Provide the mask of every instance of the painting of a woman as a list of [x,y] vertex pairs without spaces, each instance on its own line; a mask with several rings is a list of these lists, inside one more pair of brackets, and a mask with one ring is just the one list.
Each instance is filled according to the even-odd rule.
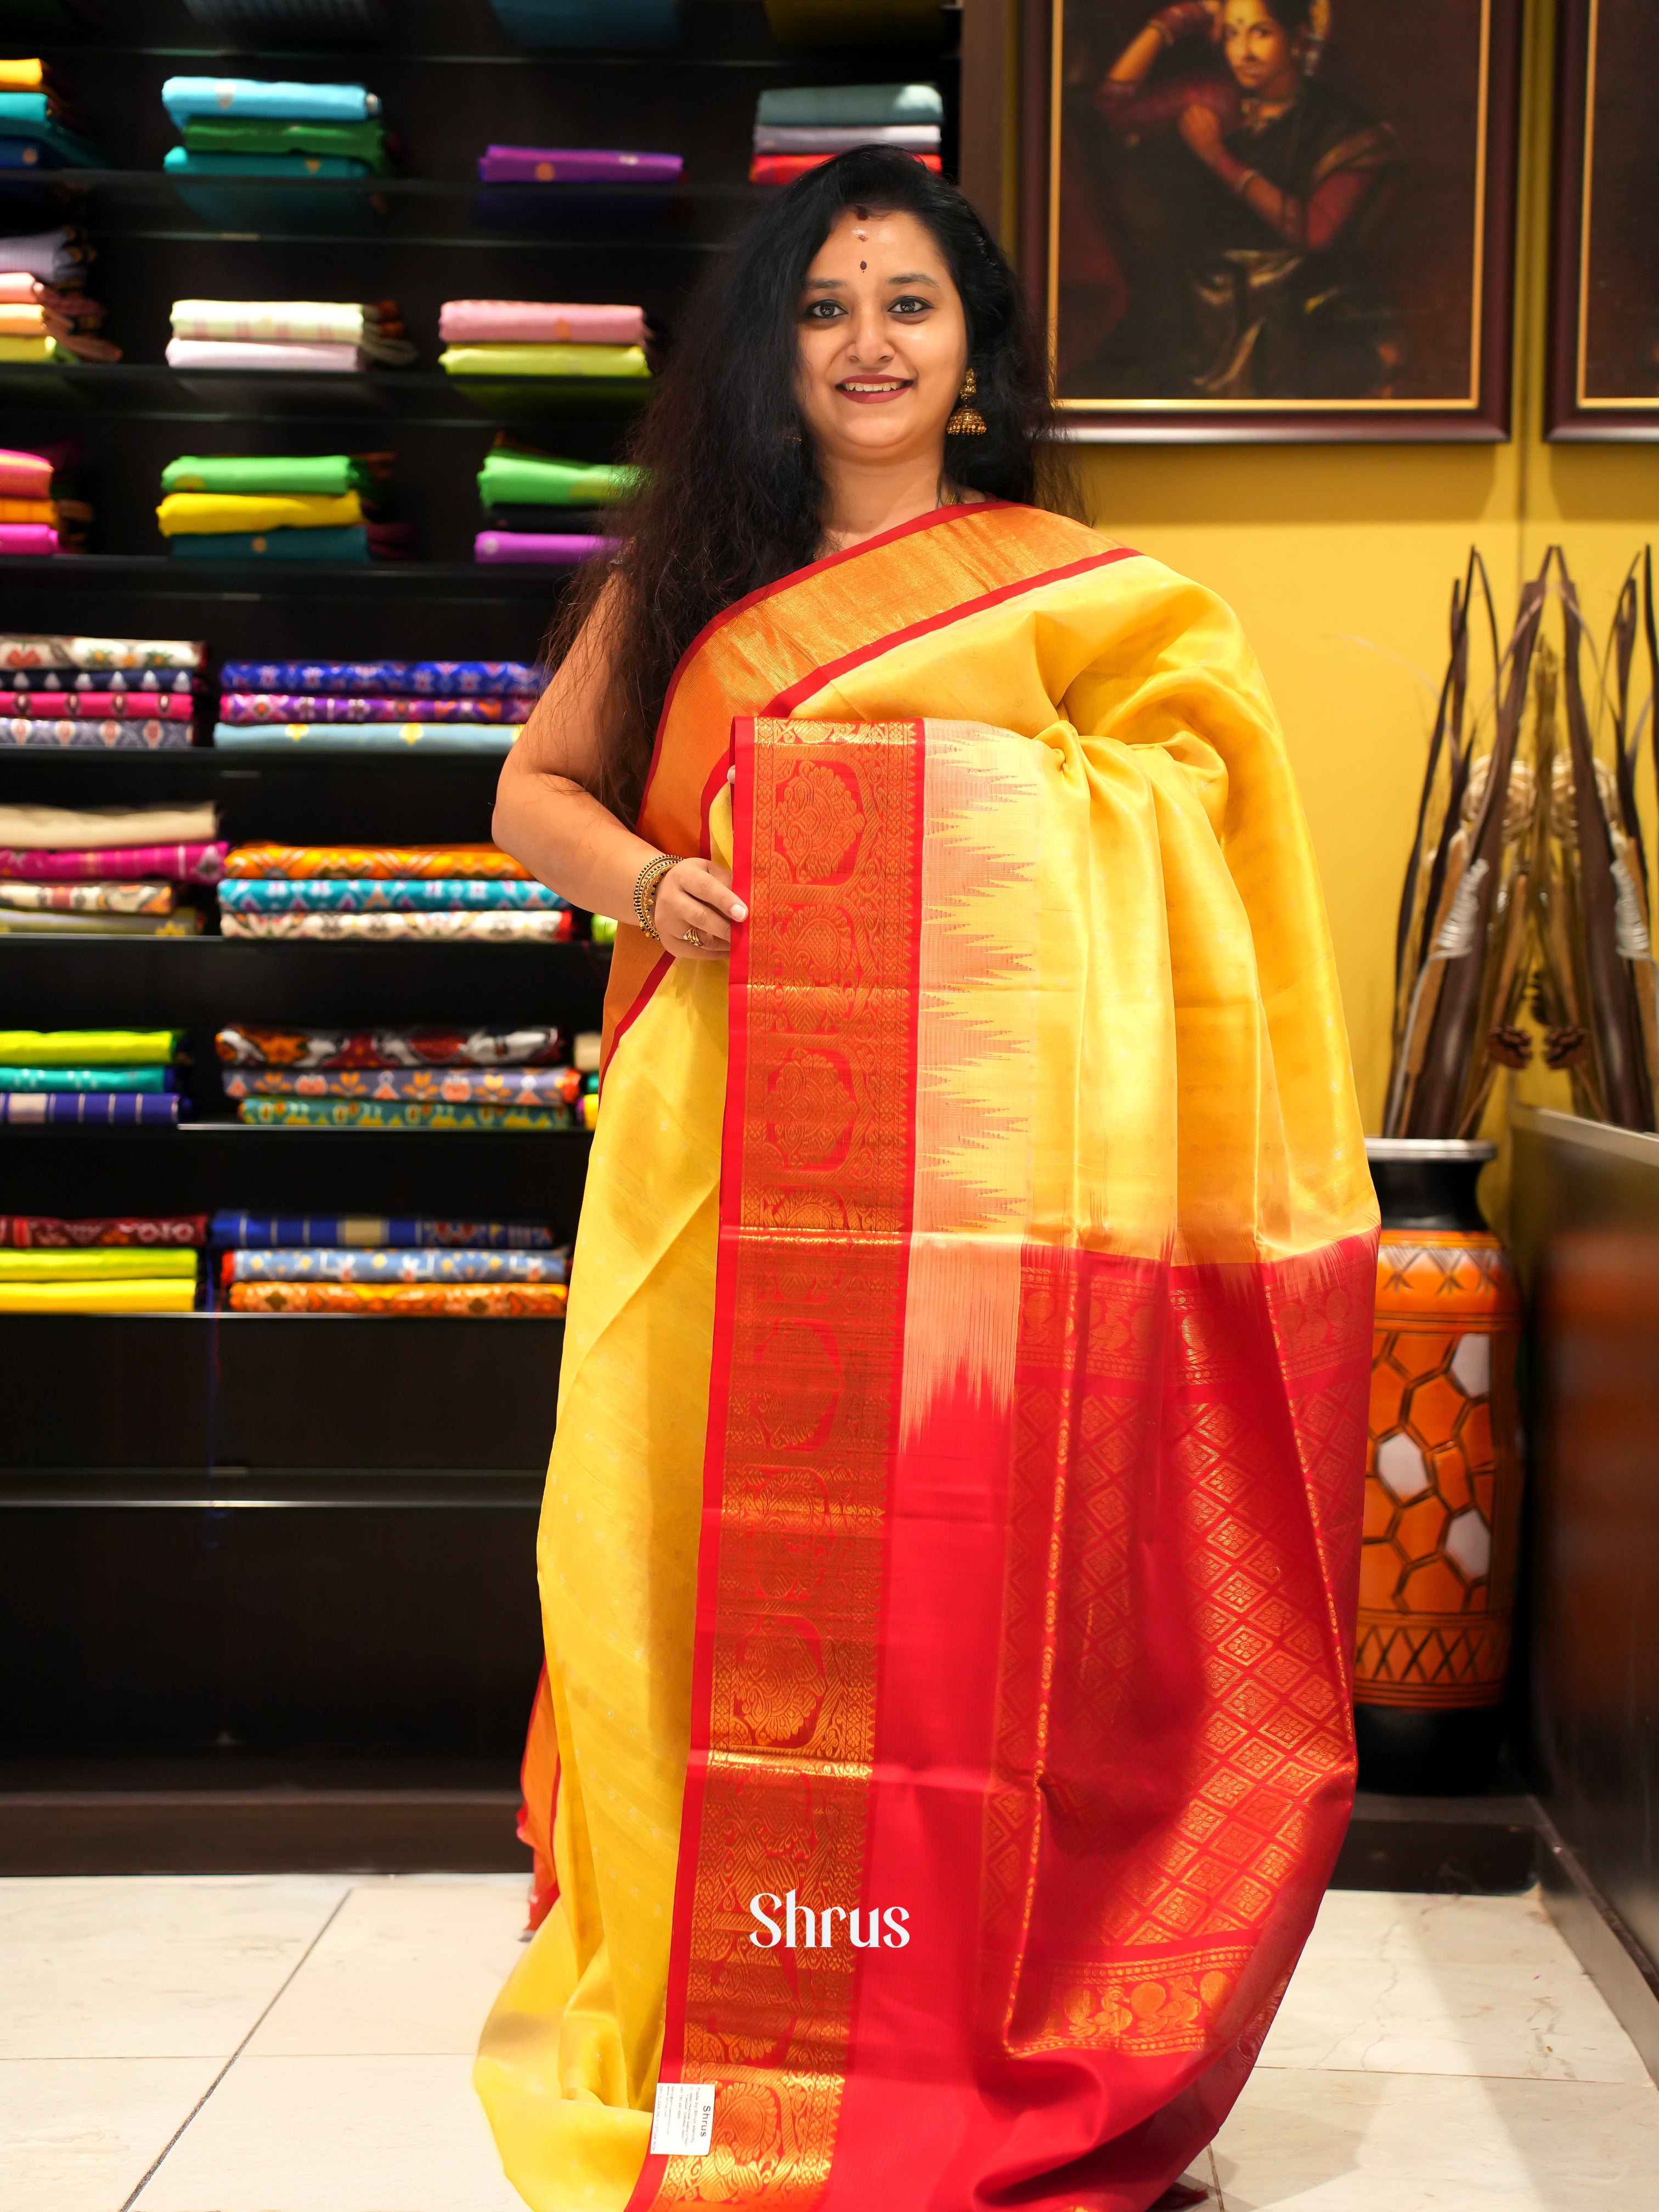
[[1079,72],[1067,102],[1079,122],[1091,110],[1093,128],[1073,131],[1066,154],[1065,248],[1059,369],[1061,393],[1219,401],[1386,399],[1402,362],[1398,319],[1371,266],[1368,249],[1385,215],[1403,165],[1394,131],[1319,73],[1329,0],[1180,0],[1152,15],[1103,74]]

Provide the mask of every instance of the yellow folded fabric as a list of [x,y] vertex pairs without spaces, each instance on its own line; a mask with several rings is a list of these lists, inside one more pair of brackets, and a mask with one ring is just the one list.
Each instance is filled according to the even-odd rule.
[[324,527],[361,524],[364,519],[360,495],[354,491],[337,495],[240,495],[206,492],[174,492],[165,497],[155,510],[162,534],[240,532],[258,532],[282,527]]
[[440,366],[452,374],[621,379],[648,379],[651,372],[643,349],[638,346],[572,343],[501,343],[449,346],[440,356]]
[[20,1283],[61,1283],[123,1279],[150,1280],[170,1279],[194,1280],[198,1255],[191,1249],[155,1250],[146,1248],[94,1247],[76,1249],[38,1249],[0,1251],[0,1285]]
[[171,1061],[182,1032],[175,1031],[39,1030],[0,1030],[0,1066],[60,1068],[123,1065],[166,1065]]
[[0,89],[15,90],[41,89],[46,84],[45,65],[40,58],[0,59]]
[[0,305],[0,337],[31,337],[46,335],[46,309],[41,305],[9,302]]
[[195,1288],[193,1281],[152,1277],[141,1279],[67,1282],[0,1282],[0,1313],[43,1313],[88,1314],[102,1312],[143,1313],[148,1312],[188,1313],[194,1309]]
[[74,357],[59,347],[58,343],[50,337],[21,337],[0,335],[0,362],[30,364],[52,362],[60,358],[72,361]]

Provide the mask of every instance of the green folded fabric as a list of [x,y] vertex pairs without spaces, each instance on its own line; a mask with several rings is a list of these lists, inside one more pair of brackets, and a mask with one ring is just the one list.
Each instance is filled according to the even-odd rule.
[[45,1067],[18,1066],[0,1066],[0,1091],[161,1091],[167,1087],[167,1069],[160,1065],[136,1066],[130,1064],[96,1067]]
[[799,86],[767,89],[759,94],[755,120],[763,126],[827,127],[943,124],[943,98],[936,87],[927,84],[866,84],[843,86]]
[[139,1248],[0,1250],[0,1283],[22,1281],[63,1281],[118,1279],[162,1279],[194,1278],[198,1255],[194,1250]]
[[172,1060],[183,1033],[177,1030],[48,1030],[0,1029],[0,1063],[24,1066],[69,1068],[131,1063],[143,1065],[167,1064]]
[[450,374],[562,378],[574,377],[624,380],[650,378],[651,371],[643,347],[593,343],[534,343],[504,342],[450,345],[439,356],[439,366]]
[[182,126],[183,144],[190,152],[259,154],[295,152],[340,156],[366,161],[375,173],[388,173],[394,166],[386,149],[385,125],[374,121],[333,122],[319,119],[261,118],[202,117],[188,118]]
[[609,505],[626,497],[635,489],[643,472],[628,466],[569,462],[507,450],[494,450],[487,455],[477,479],[482,504],[488,506],[521,504],[586,507]]
[[376,479],[373,467],[352,456],[339,454],[315,456],[181,456],[167,465],[161,474],[162,492],[204,492],[246,495],[276,495],[341,496],[353,490],[362,495],[374,489]]

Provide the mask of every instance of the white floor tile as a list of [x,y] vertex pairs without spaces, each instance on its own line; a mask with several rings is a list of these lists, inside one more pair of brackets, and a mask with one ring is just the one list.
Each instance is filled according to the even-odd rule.
[[212,2059],[95,2058],[0,2061],[0,2203],[10,2212],[117,2212],[210,2085],[221,2063]]
[[511,1970],[520,1960],[526,1900],[521,1876],[467,1879],[419,1877],[360,1881],[248,2045],[248,2056],[443,2055],[471,2058],[483,2019]]
[[1334,1892],[1328,1898],[1262,2054],[1265,2066],[1638,2083],[1649,2078],[1627,2037],[1536,1898],[1461,1899]]
[[1653,2086],[1477,2080],[1459,2076],[1311,2072],[1262,2068],[1253,2077],[1214,2146],[1225,2212],[1639,2212],[1652,2201],[1659,2160],[1659,2090]]
[[525,2212],[521,2200],[505,2179],[471,2079],[471,2057],[256,2057],[240,2059],[139,2198],[137,2212]]
[[289,1876],[0,1879],[0,2058],[228,2057],[248,2033],[350,1886],[345,1877]]

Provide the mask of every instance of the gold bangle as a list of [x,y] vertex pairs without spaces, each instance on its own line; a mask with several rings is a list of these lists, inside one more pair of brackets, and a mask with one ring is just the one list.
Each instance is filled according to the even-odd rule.
[[660,941],[654,918],[657,895],[662,878],[679,863],[680,856],[659,853],[647,861],[638,873],[634,890],[634,904],[637,922],[644,935],[652,941]]

